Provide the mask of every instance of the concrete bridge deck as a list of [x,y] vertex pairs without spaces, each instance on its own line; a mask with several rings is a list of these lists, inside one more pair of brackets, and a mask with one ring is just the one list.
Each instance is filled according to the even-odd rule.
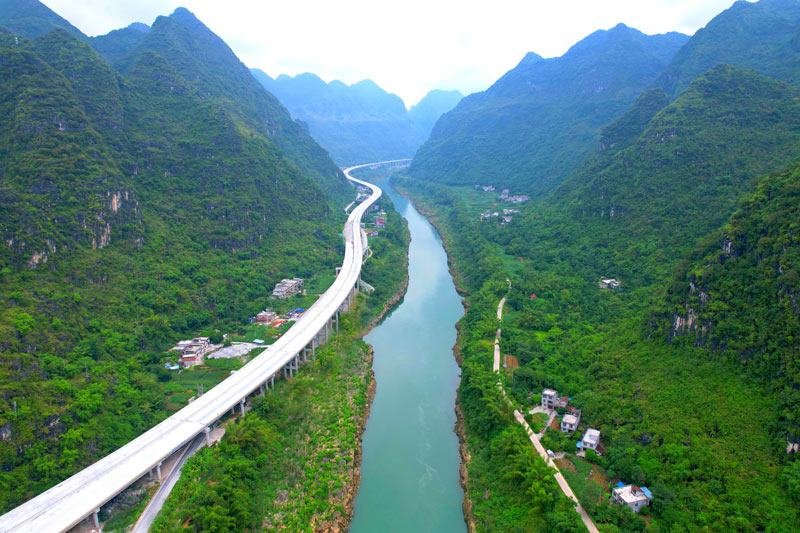
[[362,260],[366,246],[366,239],[362,238],[360,224],[363,214],[382,194],[381,188],[350,176],[352,170],[383,165],[394,166],[409,160],[399,160],[355,166],[344,170],[345,176],[351,181],[370,189],[373,193],[351,212],[344,229],[345,253],[341,269],[333,284],[282,337],[244,367],[190,404],[122,447],[69,478],[0,517],[0,532],[58,532],[68,530],[89,516],[97,517],[97,513],[104,504],[139,479],[160,466],[161,462],[201,433],[210,431],[210,427],[225,414],[238,406],[243,410],[247,396],[265,389],[279,373],[292,374],[301,362],[320,344],[326,341],[340,313],[348,310],[359,288]]

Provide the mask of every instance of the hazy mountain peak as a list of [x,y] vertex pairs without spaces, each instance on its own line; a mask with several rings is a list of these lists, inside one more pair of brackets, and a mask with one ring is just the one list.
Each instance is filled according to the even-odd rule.
[[150,31],[150,26],[144,23],[140,22],[135,22],[130,24],[127,28],[130,29],[138,31],[144,33],[146,33]]

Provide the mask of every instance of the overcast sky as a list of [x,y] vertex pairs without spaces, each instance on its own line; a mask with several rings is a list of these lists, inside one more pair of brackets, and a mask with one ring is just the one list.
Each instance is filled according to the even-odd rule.
[[348,85],[369,77],[387,91],[398,94],[410,107],[432,89],[457,89],[466,94],[483,90],[510,69],[530,50],[546,57],[560,56],[573,44],[597,29],[607,29],[621,22],[649,34],[677,31],[691,35],[734,1],[728,0],[409,0],[392,3],[380,0],[44,0],[45,4],[90,36],[103,34],[136,21],[151,24],[158,15],[168,15],[179,5],[188,8],[206,25],[225,40],[243,62],[272,76],[313,72],[325,80],[339,79]]

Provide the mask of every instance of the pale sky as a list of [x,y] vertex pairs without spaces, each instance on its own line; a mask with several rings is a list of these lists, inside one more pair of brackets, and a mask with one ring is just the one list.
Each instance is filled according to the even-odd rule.
[[401,97],[409,108],[432,89],[457,89],[466,94],[484,90],[511,68],[530,50],[548,58],[562,55],[572,45],[597,29],[608,29],[621,22],[649,34],[677,31],[690,35],[732,4],[733,0],[406,0],[397,3],[379,0],[44,0],[45,4],[90,36],[99,35],[138,21],[150,25],[158,15],[167,15],[180,5],[190,10],[207,26],[221,37],[247,66],[260,68],[271,76],[312,72],[326,81],[338,79],[350,85],[368,77],[384,89]]

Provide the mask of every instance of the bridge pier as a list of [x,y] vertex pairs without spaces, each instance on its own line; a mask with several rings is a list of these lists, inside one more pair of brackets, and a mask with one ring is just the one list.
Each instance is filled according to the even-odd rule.
[[274,373],[270,378],[270,385],[274,390]]
[[203,430],[203,431],[205,435],[206,444],[207,446],[211,446],[211,442],[210,437],[211,428],[206,426]]
[[338,310],[335,314],[336,328],[337,333],[339,330],[339,312]]
[[241,411],[241,415],[244,416],[245,414],[246,400],[246,396],[244,399],[243,397],[240,403]]
[[94,527],[99,529],[100,527],[99,516],[99,512],[100,508],[94,510],[92,514],[93,518]]
[[162,462],[159,462],[156,467],[157,477],[158,480],[160,481],[162,477],[162,473],[161,468]]

